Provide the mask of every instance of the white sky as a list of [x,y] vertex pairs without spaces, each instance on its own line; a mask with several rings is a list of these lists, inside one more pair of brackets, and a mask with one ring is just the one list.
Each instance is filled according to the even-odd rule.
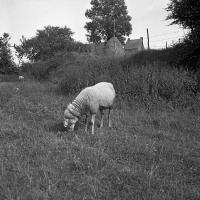
[[[36,30],[41,29],[48,25],[55,26],[68,26],[74,33],[74,37],[77,41],[86,42],[86,31],[83,27],[88,20],[85,16],[86,9],[90,8],[90,0],[0,0],[0,35],[7,31],[12,37],[11,43],[18,43],[22,35],[28,38],[35,36]],[[176,41],[184,35],[184,31],[177,26],[168,26],[170,22],[165,20],[167,13],[165,9],[170,0],[125,0],[128,10],[129,15],[132,17],[132,33],[129,37],[132,39],[144,37],[144,46],[147,47],[146,32],[147,27],[149,28],[150,42],[150,48],[164,48],[167,40],[169,45],[173,40]]]

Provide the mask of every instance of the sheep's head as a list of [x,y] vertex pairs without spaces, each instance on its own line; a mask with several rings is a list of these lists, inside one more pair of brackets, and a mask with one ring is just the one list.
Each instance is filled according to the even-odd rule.
[[69,127],[70,131],[73,131],[76,123],[78,120],[78,118],[70,113],[67,108],[64,113],[64,127],[67,127],[65,128]]

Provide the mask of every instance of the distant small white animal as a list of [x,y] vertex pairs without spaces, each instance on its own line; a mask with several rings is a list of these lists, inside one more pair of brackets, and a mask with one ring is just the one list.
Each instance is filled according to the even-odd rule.
[[94,129],[95,117],[98,111],[99,110],[100,110],[101,116],[100,128],[103,127],[103,111],[108,108],[108,117],[109,127],[111,127],[111,122],[110,115],[114,100],[116,95],[115,90],[112,84],[107,82],[101,82],[91,87],[87,87],[80,92],[80,93],[71,104],[70,103],[64,112],[64,126],[67,127],[69,126],[70,130],[73,131],[76,123],[79,119],[81,115],[86,115],[85,126],[85,130],[87,133],[88,123],[88,119],[89,113],[91,116],[92,130],[92,134],[94,134]]
[[19,81],[24,81],[24,76],[20,76],[18,77]]

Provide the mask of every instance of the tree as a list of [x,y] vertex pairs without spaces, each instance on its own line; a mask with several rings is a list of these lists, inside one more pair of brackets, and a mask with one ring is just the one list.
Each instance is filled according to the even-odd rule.
[[8,33],[4,33],[2,37],[0,37],[0,73],[11,73],[14,69],[14,64],[11,51],[9,41],[11,39]]
[[172,23],[170,24],[176,24],[181,26],[186,29],[189,29],[188,39],[195,44],[196,44],[200,45],[200,1],[198,0],[171,0],[171,1],[166,9],[169,13],[168,17],[167,15],[167,20],[172,20]]
[[23,35],[20,41],[21,45],[15,46],[19,60],[25,57],[32,61],[45,60],[54,56],[57,52],[61,51],[66,50],[72,46],[72,42],[74,41],[72,37],[73,33],[69,28],[65,27],[63,28],[50,26],[46,26],[43,30],[37,30],[36,35],[37,36],[30,38],[32,39],[26,39]]
[[184,48],[186,53],[186,55],[184,59],[184,62],[188,64],[189,62],[189,66],[193,68],[199,67],[200,61],[200,57],[198,52],[200,51],[200,0],[171,0],[166,9],[169,13],[168,17],[167,15],[167,20],[172,20],[171,24],[176,24],[181,26],[184,28],[190,30],[186,38],[185,36],[183,43],[175,45],[178,47]]
[[125,36],[131,35],[132,27],[130,22],[131,18],[128,14],[127,7],[125,4],[124,0],[91,0],[91,5],[92,5],[91,9],[87,9],[85,15],[85,16],[91,20],[91,21],[86,23],[85,27],[88,33],[87,36],[89,42],[98,43],[102,42],[102,41],[106,42],[107,41],[114,36],[116,36],[123,44],[125,40]]
[[193,30],[197,29],[200,25],[200,1],[198,0],[171,0],[171,1],[166,9],[166,10],[170,12],[168,16],[167,17],[168,20],[173,20],[171,24],[177,24],[183,26],[183,28],[187,28],[188,29]]

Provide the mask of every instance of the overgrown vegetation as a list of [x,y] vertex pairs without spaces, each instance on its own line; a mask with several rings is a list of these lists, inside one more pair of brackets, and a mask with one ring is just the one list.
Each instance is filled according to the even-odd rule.
[[[169,65],[160,58],[152,60],[148,60],[148,58],[153,58],[144,52],[144,54],[137,55],[128,59],[99,58],[87,57],[82,57],[74,63],[73,67],[66,67],[65,71],[65,75],[60,82],[58,86],[59,90],[60,91],[65,94],[74,94],[83,88],[101,81],[109,81],[113,83],[117,91],[118,97],[129,100],[129,101],[136,100],[145,103],[151,101],[165,101],[169,103],[173,106],[178,106],[184,107],[191,106],[191,102],[195,103],[195,95],[194,91],[196,91],[197,83],[189,72],[181,68],[179,69]],[[149,54],[155,53],[153,52]]]
[[23,63],[21,67],[21,71],[22,73],[28,75],[26,76],[32,77],[37,80],[40,81],[44,81],[49,79],[49,76],[50,72],[55,71],[64,61],[63,54],[57,54],[57,55],[48,60],[35,62],[31,64],[32,63]]
[[192,108],[192,105],[196,105],[196,96],[199,89],[199,79],[193,73],[178,65],[178,56],[171,56],[175,49],[170,49],[166,50],[157,50],[145,51],[128,58],[116,58],[100,57],[87,54],[78,54],[74,53],[66,54],[61,54],[49,60],[37,62],[33,64],[25,65],[23,71],[40,81],[48,80],[57,84],[58,92],[66,95],[75,94],[85,87],[89,86],[101,81],[109,81],[113,83],[116,89],[118,96],[129,101],[136,100],[149,106],[149,104],[159,103],[162,101],[168,104],[172,107]]

